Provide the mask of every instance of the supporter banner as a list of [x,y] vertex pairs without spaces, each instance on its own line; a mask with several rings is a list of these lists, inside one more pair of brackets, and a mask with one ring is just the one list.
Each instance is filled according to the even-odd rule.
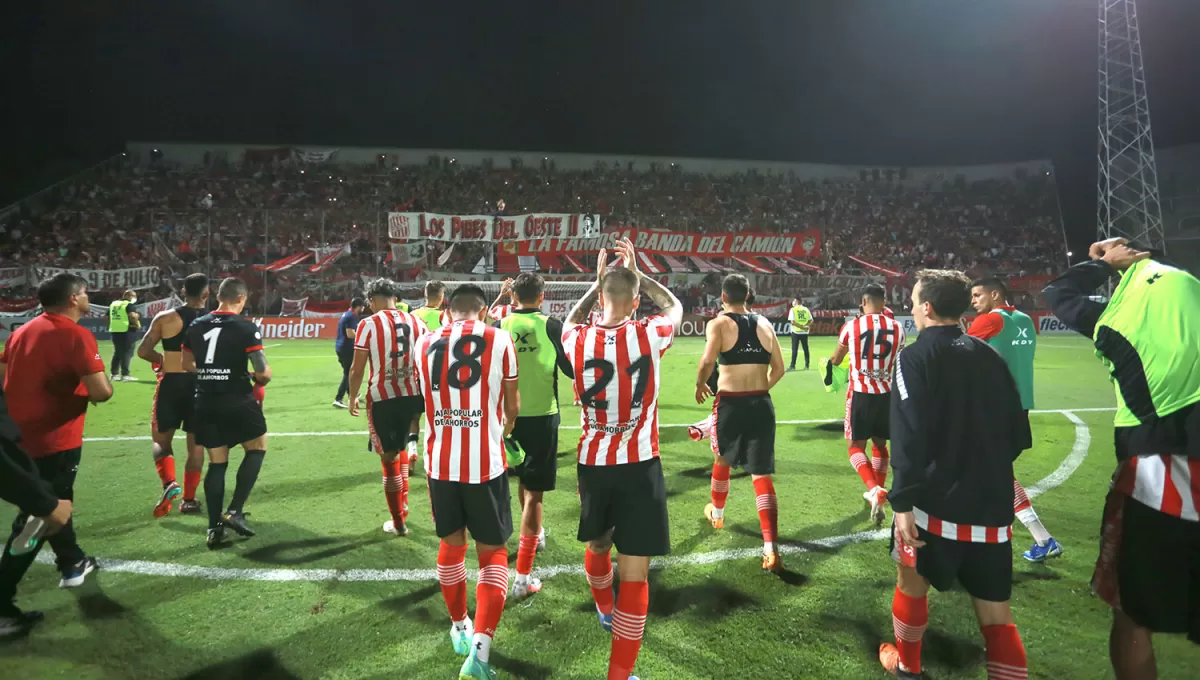
[[737,255],[749,255],[799,257],[812,257],[820,254],[820,231],[815,229],[786,233],[749,232],[697,234],[669,231],[627,228],[605,231],[600,238],[592,239],[550,237],[521,243],[520,255],[533,255],[544,253],[595,253],[598,249],[611,247],[616,239],[629,238],[638,250],[647,253],[666,255],[708,257],[731,257]]
[[27,282],[27,267],[7,267],[5,268],[0,268],[0,288],[16,287]]
[[148,328],[150,323],[156,315],[173,307],[182,305],[183,301],[175,295],[171,295],[170,297],[148,302],[141,306],[144,320],[143,326]]
[[308,297],[294,300],[285,298],[282,298],[281,303],[280,316],[295,316],[297,315],[304,316],[304,311],[308,302]]
[[337,318],[317,318],[311,319],[291,317],[258,317],[249,319],[258,326],[264,340],[293,339],[334,339],[336,335]]
[[0,300],[0,314],[22,314],[33,311],[38,307],[39,303],[35,297],[20,299]]
[[293,159],[299,162],[310,163],[323,163],[331,161],[337,153],[337,149],[327,150],[316,150],[292,149],[292,155]]
[[83,277],[87,282],[87,286],[90,291],[105,290],[137,290],[151,288],[158,285],[161,279],[158,266],[151,266],[128,269],[114,270],[96,270],[49,268],[37,267],[33,268],[34,277],[39,283],[60,273],[66,272]]
[[554,238],[585,239],[593,240],[599,238],[603,217],[598,214],[563,214],[543,213],[508,216],[478,215],[450,215],[431,213],[393,212],[389,214],[389,238],[396,239],[425,238],[442,241],[465,242],[499,242]]
[[391,244],[391,251],[394,262],[398,265],[403,266],[410,266],[424,262],[426,255],[426,243],[423,239],[406,243],[398,244],[395,243]]

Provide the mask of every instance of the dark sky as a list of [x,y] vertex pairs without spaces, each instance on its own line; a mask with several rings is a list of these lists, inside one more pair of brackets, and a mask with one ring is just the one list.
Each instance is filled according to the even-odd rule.
[[[296,2],[292,0],[211,0],[204,2],[90,2],[36,3],[16,22],[17,75],[17,124],[7,126],[4,197],[15,198],[62,175],[63,164],[99,159],[130,139],[330,145],[378,145],[661,154],[887,165],[957,164],[1047,158],[1056,161],[1069,227],[1089,236],[1094,229],[1097,0],[911,0],[616,2]],[[1160,147],[1200,141],[1200,0],[1141,0],[1139,6],[1156,141]]]

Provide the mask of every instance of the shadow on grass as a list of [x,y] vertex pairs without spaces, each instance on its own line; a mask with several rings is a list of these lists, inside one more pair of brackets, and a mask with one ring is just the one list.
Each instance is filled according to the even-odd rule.
[[276,651],[272,649],[261,649],[233,659],[200,669],[192,673],[182,676],[181,680],[301,680],[301,676],[291,672],[280,662]]
[[362,539],[355,541],[348,541],[343,539],[322,537],[276,542],[244,552],[243,558],[253,562],[277,566],[293,566],[311,563],[346,553],[367,546],[382,542],[383,538]]

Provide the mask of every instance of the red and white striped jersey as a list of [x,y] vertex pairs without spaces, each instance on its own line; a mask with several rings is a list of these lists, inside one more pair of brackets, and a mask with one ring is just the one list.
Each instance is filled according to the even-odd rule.
[[1011,541],[1012,532],[1011,525],[1003,527],[991,527],[979,525],[959,524],[945,521],[930,515],[915,506],[912,511],[916,524],[929,532],[947,539],[963,542],[986,543],[1003,543]]
[[590,312],[588,318],[588,325],[598,325],[602,321],[603,317],[603,310],[595,310]]
[[1182,455],[1162,455],[1133,456],[1122,463],[1116,477],[1114,489],[1153,509],[1175,517],[1194,522],[1200,521],[1200,460]]
[[367,401],[377,401],[406,396],[419,396],[421,392],[417,369],[417,363],[412,349],[414,344],[427,330],[425,323],[410,313],[392,309],[378,312],[360,321],[355,332],[355,350],[368,353],[370,369],[367,391]]
[[507,467],[503,439],[503,382],[518,380],[518,368],[513,340],[508,332],[477,321],[460,321],[423,335],[414,349],[424,391],[426,428],[425,439],[427,473],[430,479],[477,484],[486,482],[504,473]]
[[839,334],[839,344],[847,348],[850,360],[849,383],[851,391],[873,394],[890,393],[897,353],[904,347],[905,335],[901,323],[882,314],[867,314],[847,322]]
[[578,462],[587,465],[615,465],[643,462],[659,455],[658,399],[661,357],[673,342],[675,327],[665,315],[655,315],[636,321],[628,321],[614,328],[586,324],[566,328],[563,335],[564,350],[575,369],[574,387],[580,398],[582,432],[578,449]]
[[505,305],[498,305],[490,309],[488,313],[491,318],[497,321],[503,320],[513,312],[514,305],[510,304]]

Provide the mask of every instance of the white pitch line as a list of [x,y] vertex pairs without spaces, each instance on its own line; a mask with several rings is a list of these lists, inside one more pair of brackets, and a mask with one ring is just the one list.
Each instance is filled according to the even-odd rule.
[[[437,571],[432,569],[256,569],[200,566],[150,561],[100,558],[103,571],[169,577],[190,577],[208,580],[237,580],[283,582],[356,581],[363,582],[428,582],[437,580]],[[1087,425],[1070,410],[1040,411],[1060,413],[1075,425],[1075,440],[1070,453],[1053,472],[1026,489],[1029,497],[1034,498],[1066,482],[1080,466],[1086,457],[1090,446],[1090,431]],[[651,569],[660,570],[670,566],[694,566],[734,560],[755,558],[761,555],[761,548],[745,548],[714,551],[656,558],[651,561]],[[802,544],[780,543],[778,549],[783,554],[797,554],[811,552],[814,546],[833,549],[856,543],[886,539],[890,530],[880,529],[812,540]],[[536,575],[543,578],[559,575],[581,575],[586,572],[580,564],[542,566],[535,569]],[[54,559],[46,550],[37,556],[38,563],[51,564]],[[1077,409],[1093,411],[1114,410],[1110,409]]]
[[[278,437],[364,436],[369,434],[367,430],[357,431],[315,431],[293,432],[268,432],[269,438]],[[114,442],[137,441],[151,441],[151,436],[125,436],[121,437],[86,437],[83,442]],[[1036,414],[1045,414],[1050,413],[1065,414],[1069,412],[1101,412],[1114,411],[1115,407],[1102,407],[1098,408],[1076,408],[1067,410],[1059,409],[1035,410],[1030,412]],[[776,421],[776,425],[803,425],[841,423],[844,419],[808,419],[806,420],[784,420]],[[668,424],[660,424],[659,428],[676,428],[689,427],[695,423],[672,423]],[[580,430],[582,426],[576,425],[560,425],[560,430]]]

